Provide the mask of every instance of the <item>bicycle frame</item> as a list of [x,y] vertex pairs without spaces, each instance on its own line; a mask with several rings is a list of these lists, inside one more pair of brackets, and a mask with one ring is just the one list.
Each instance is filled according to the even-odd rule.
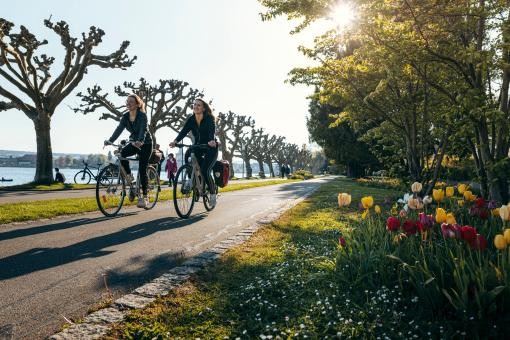
[[120,169],[117,181],[120,182],[120,177],[123,176],[125,185],[129,185],[130,189],[134,192],[135,196],[139,197],[141,196],[140,183],[140,172],[138,172],[136,182],[135,180],[136,186],[133,186],[133,182],[129,183],[128,184],[126,171],[120,162],[124,160],[131,162],[138,161],[138,158],[121,157],[120,153],[122,149],[125,145],[119,144],[113,144],[111,145],[117,147],[117,149],[114,153],[117,157],[116,162],[109,162],[109,165],[113,165]]
[[[88,166],[88,165],[89,164],[84,162],[85,166],[86,167],[82,170],[90,174],[91,177],[95,180],[97,180],[99,174],[101,169],[101,163],[98,163],[98,166],[96,175],[93,174],[93,173]],[[111,164],[113,163],[108,163]]]
[[193,187],[198,190],[199,196],[204,196],[205,194],[203,187],[204,189],[205,180],[203,177],[198,160],[194,152],[192,151],[191,150],[190,157],[191,155],[192,176],[193,182],[194,180]]

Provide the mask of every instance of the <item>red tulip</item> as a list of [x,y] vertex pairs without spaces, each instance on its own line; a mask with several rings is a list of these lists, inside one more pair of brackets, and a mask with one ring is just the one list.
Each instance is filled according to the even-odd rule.
[[447,238],[461,238],[461,228],[458,224],[453,225],[445,223],[444,222],[441,226],[441,231],[444,237]]
[[400,220],[397,218],[393,216],[389,216],[391,217],[388,217],[386,225],[387,226],[387,230],[392,231],[397,231],[400,227]]
[[417,231],[417,225],[416,221],[408,220],[407,220],[403,223],[402,227],[403,231],[408,235],[411,235],[416,233]]
[[475,200],[475,204],[478,208],[482,208],[486,207],[486,202],[484,198],[482,197],[480,197]]
[[345,247],[346,245],[346,241],[344,237],[340,236],[338,240],[339,240],[339,244],[341,247]]
[[477,233],[475,241],[471,244],[469,245],[473,248],[479,250],[485,250],[487,246],[487,242],[486,238],[482,235]]
[[477,233],[475,228],[471,226],[462,226],[461,229],[461,235],[462,239],[463,239],[471,245],[475,242],[477,237]]

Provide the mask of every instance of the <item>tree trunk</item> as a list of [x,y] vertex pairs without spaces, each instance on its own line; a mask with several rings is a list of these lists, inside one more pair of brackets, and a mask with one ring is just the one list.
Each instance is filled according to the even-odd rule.
[[259,165],[259,177],[261,178],[265,178],[265,174],[264,170],[263,161],[262,159],[257,159],[257,161]]
[[243,157],[244,162],[245,164],[246,172],[246,176],[247,178],[251,178],[252,176],[252,170],[250,162],[250,158],[248,157]]
[[53,183],[53,161],[50,130],[51,116],[47,113],[40,113],[37,118],[33,120],[36,134],[37,149],[36,170],[34,182],[40,184],[49,184]]
[[483,162],[486,171],[489,196],[488,198],[495,201],[502,202],[502,197],[499,185],[500,179],[494,169],[494,161],[490,152],[489,144],[489,140],[487,128],[485,121],[481,120],[478,125],[476,131],[479,135],[480,149],[480,154],[481,162]]
[[229,169],[229,177],[231,180],[234,176],[233,158],[233,155],[229,153],[223,154],[223,159],[227,160],[228,161],[230,166]]
[[268,163],[270,174],[271,177],[275,177],[275,175],[273,165],[271,161],[268,162]]

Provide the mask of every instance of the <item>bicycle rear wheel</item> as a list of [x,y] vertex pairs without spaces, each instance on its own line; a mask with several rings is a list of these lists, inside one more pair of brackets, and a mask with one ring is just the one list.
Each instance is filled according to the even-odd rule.
[[155,168],[151,166],[148,166],[147,171],[148,180],[147,191],[148,204],[146,205],[145,209],[148,210],[152,209],[157,203],[160,191],[160,183],[158,174]]
[[80,170],[74,177],[74,182],[77,184],[89,184],[91,180],[91,175],[87,172],[84,170]]
[[183,165],[178,169],[175,179],[173,189],[173,196],[174,206],[178,216],[184,219],[188,218],[192,211],[194,205],[195,199],[195,192],[194,187],[192,181],[192,169],[190,165]]
[[106,216],[111,217],[117,215],[121,208],[126,194],[124,177],[120,176],[119,169],[116,165],[109,165],[102,170],[98,176],[101,180],[96,182],[96,201],[101,212]]

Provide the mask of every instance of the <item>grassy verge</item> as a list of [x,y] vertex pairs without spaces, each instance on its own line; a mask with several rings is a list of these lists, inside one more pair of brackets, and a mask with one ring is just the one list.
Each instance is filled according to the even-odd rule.
[[7,191],[24,191],[28,190],[37,191],[54,191],[69,190],[73,190],[88,189],[95,188],[95,184],[85,184],[63,183],[55,183],[48,185],[44,185],[29,183],[19,185],[11,186],[0,186],[0,190]]
[[[336,257],[339,236],[347,230],[358,214],[356,210],[340,211],[335,198],[338,192],[346,191],[352,194],[354,202],[368,191],[379,200],[396,193],[388,190],[367,188],[347,179],[339,179],[322,186],[311,198],[292,209],[271,225],[260,230],[246,243],[227,252],[219,262],[200,273],[183,286],[145,310],[132,312],[126,322],[115,327],[109,337],[134,339],[169,338],[276,338],[305,337],[320,338],[333,337],[339,334],[355,337],[375,337],[377,324],[385,317],[394,320],[392,313],[399,313],[403,308],[403,302],[396,305],[380,301],[383,291],[368,291],[336,280]],[[396,326],[388,324],[387,336],[395,336],[400,332],[415,328],[411,325]]]
[[[386,213],[391,206],[382,206],[382,216],[372,212],[365,218],[354,208],[363,196],[372,195],[375,202],[389,201],[386,196],[395,198],[398,193],[393,190],[371,187],[346,179],[339,179],[321,187],[313,196],[258,232],[246,243],[227,252],[217,263],[195,276],[187,283],[142,311],[133,311],[123,323],[115,326],[108,337],[131,339],[198,338],[356,338],[365,339],[408,338],[508,338],[510,317],[508,310],[510,279],[510,250],[498,251],[491,246],[482,251],[460,239],[447,239],[441,236],[441,227],[437,223],[425,233],[397,233],[386,230]],[[337,192],[349,192],[352,196],[352,206],[338,209]],[[498,218],[481,221],[487,228],[494,230],[501,223]],[[462,217],[459,212],[458,217],[477,225],[472,217]],[[410,210],[407,218],[417,213]],[[479,226],[479,233],[487,231]]]
[[[95,197],[88,197],[84,198],[60,199],[0,204],[0,224],[4,224],[14,222],[18,222],[48,218],[64,215],[95,211],[98,209]],[[286,181],[278,180],[273,180],[269,181],[264,181],[248,183],[233,183],[225,187],[220,189],[220,192],[226,192],[254,188],[263,186],[294,182],[291,180]],[[171,190],[162,190],[158,199],[163,201],[173,199],[173,194]],[[124,205],[132,205],[137,202],[130,202],[126,199]]]

